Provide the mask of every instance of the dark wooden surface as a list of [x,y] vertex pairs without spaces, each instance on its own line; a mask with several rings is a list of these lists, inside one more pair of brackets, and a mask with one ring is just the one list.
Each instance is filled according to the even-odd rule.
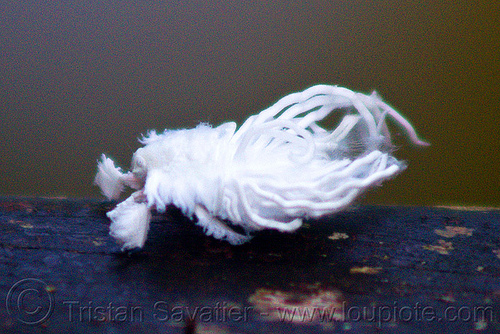
[[[200,229],[173,209],[162,215],[155,215],[144,250],[123,254],[108,233],[109,222],[104,214],[116,203],[86,200],[47,199],[0,197],[0,333],[158,333],[309,333],[336,332],[359,333],[467,333],[471,332],[490,333],[500,332],[500,211],[493,209],[427,208],[417,207],[359,207],[323,219],[307,221],[306,226],[292,235],[265,230],[247,244],[235,246],[204,236]],[[333,319],[314,317],[301,320],[299,312],[324,309],[338,308]],[[277,320],[279,313],[296,309],[297,313],[286,321]]]

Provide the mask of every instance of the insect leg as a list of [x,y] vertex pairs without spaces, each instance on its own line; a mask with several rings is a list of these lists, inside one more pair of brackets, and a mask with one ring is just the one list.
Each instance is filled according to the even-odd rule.
[[223,240],[227,240],[230,244],[234,245],[238,245],[246,242],[250,240],[251,236],[246,235],[242,235],[234,231],[228,226],[224,223],[215,217],[210,214],[203,206],[197,205],[195,209],[195,214],[198,219],[197,225],[203,226],[206,235],[211,236],[217,239]]

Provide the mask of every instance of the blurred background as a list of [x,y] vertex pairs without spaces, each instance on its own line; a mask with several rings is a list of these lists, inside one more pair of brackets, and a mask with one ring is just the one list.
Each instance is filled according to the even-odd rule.
[[399,137],[397,157],[409,162],[406,172],[363,197],[362,203],[418,205],[465,205],[500,206],[500,114],[500,3],[496,1],[340,1],[270,1],[198,0],[176,1],[99,1],[38,0],[1,2],[0,14],[0,195],[102,197],[92,184],[98,156],[105,151],[126,169],[132,154],[140,145],[136,139],[150,128],[159,130],[192,127],[203,121],[216,125],[227,121],[242,122],[287,94],[320,83],[335,84],[366,93],[376,90],[382,97],[410,120],[422,138],[433,145],[427,148],[416,148]]

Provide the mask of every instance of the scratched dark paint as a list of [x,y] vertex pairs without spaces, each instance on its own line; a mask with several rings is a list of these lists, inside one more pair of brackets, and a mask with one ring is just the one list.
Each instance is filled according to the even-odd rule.
[[[377,322],[353,321],[314,324],[280,323],[251,311],[247,321],[203,322],[198,319],[177,323],[153,319],[154,304],[160,300],[170,307],[182,305],[192,308],[226,303],[240,307],[252,307],[251,299],[258,291],[285,292],[291,295],[288,302],[293,305],[320,291],[338,292],[348,307],[370,307],[375,304],[413,308],[416,304],[433,307],[440,317],[448,306],[479,306],[492,307],[498,316],[500,309],[500,283],[497,278],[500,270],[498,227],[500,223],[500,210],[460,211],[442,208],[362,206],[324,219],[308,221],[306,227],[293,234],[264,231],[256,236],[250,243],[234,247],[205,236],[200,229],[173,208],[164,215],[156,215],[151,226],[150,237],[142,251],[123,255],[108,233],[109,222],[104,215],[115,203],[84,200],[39,199],[3,197],[0,201],[0,290],[3,297],[17,280],[28,277],[40,279],[47,283],[55,298],[55,308],[50,318],[40,326],[24,326],[7,314],[5,308],[0,308],[0,327],[3,332],[29,331],[33,333],[60,332],[110,332],[125,333],[130,331],[180,333],[210,331],[233,333],[314,333],[325,330],[337,332],[347,329],[357,333],[371,333],[377,331]],[[68,321],[68,301],[76,301],[83,305],[105,306],[109,304],[139,307],[144,312],[142,320]],[[483,334],[500,330],[499,323],[397,321],[382,324],[383,331],[390,333],[441,332],[466,333],[486,325]],[[452,242],[454,248],[448,256],[425,248],[441,239]],[[473,229],[472,235],[459,235],[447,238],[439,234],[446,226]],[[333,240],[329,238],[334,232],[347,234],[348,238]],[[358,271],[363,267],[373,268],[364,273]]]

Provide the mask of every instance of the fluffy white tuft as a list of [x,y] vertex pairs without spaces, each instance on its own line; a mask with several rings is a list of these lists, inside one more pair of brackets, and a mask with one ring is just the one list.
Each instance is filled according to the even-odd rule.
[[124,189],[124,183],[122,179],[123,174],[120,168],[115,166],[114,162],[103,154],[102,153],[101,159],[98,163],[98,170],[93,183],[99,186],[104,196],[105,196],[109,199],[118,199],[120,195]]
[[[237,131],[235,123],[227,123],[215,128],[202,123],[194,129],[168,130],[159,134],[152,132],[140,140],[144,146],[135,152],[131,172],[125,174],[103,155],[95,181],[107,198],[117,198],[125,185],[140,190],[135,198],[129,198],[108,214],[112,221],[111,234],[124,244],[123,248],[142,247],[146,237],[151,207],[163,212],[168,205],[175,205],[190,217],[196,216],[206,234],[238,245],[250,239],[249,233],[268,228],[291,233],[301,226],[303,219],[334,213],[347,207],[363,192],[394,176],[405,168],[405,164],[392,156],[393,148],[386,120],[391,119],[403,128],[411,141],[418,145],[427,145],[419,139],[410,123],[375,94],[365,95],[337,86],[317,85],[303,91],[285,96],[272,106],[247,119]],[[333,115],[338,125],[332,130],[323,126],[320,122]],[[247,235],[237,233],[225,224],[224,219],[242,228]]]
[[242,235],[237,233],[224,223],[215,217],[210,214],[206,209],[198,205],[197,205],[195,209],[195,213],[198,220],[196,225],[202,226],[206,235],[211,236],[217,239],[229,241],[228,242],[233,245],[238,245],[246,242],[250,240],[251,236],[246,235]]
[[151,218],[151,214],[147,204],[136,200],[137,193],[135,193],[126,200],[117,205],[115,209],[107,213],[107,215],[112,222],[110,226],[110,235],[122,244],[122,250],[132,249],[137,247],[142,248],[146,240]]

